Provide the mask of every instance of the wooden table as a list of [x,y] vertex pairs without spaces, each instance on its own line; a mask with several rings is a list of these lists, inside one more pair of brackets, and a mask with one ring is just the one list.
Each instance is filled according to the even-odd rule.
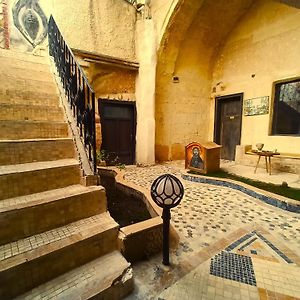
[[271,157],[278,155],[280,155],[280,153],[271,151],[267,151],[253,150],[251,151],[259,156],[258,159],[254,172],[255,174],[261,157],[263,156],[265,157],[266,167],[267,172],[271,175]]

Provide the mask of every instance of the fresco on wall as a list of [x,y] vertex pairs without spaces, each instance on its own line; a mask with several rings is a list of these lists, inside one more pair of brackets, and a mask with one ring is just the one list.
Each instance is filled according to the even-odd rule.
[[3,0],[0,0],[0,48],[4,48],[5,41],[4,30],[4,16],[3,9],[4,7]]
[[269,112],[269,96],[265,96],[263,97],[259,97],[250,99],[246,99],[244,102],[244,115],[247,116],[259,115],[268,114]]
[[40,45],[45,39],[47,35],[47,18],[40,5],[38,0],[18,0],[13,3],[12,9],[12,14],[14,26],[16,27],[23,37],[23,41],[26,40],[30,44],[33,49],[38,45]]
[[0,0],[0,48],[4,49],[8,49],[9,47],[8,25],[7,5],[7,1],[5,0]]
[[199,171],[203,171],[205,169],[204,162],[204,150],[202,146],[198,143],[192,143],[187,146],[186,147],[185,160],[186,158],[186,168],[193,170]]

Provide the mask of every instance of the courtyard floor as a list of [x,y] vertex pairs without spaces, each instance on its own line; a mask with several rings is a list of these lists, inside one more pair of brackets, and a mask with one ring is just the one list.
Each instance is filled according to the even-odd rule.
[[161,254],[147,260],[133,265],[135,284],[135,291],[126,300],[141,299],[179,300],[206,299],[262,299],[300,299],[300,215],[274,207],[239,191],[230,188],[183,180],[180,175],[185,172],[182,161],[150,167],[126,167],[125,180],[149,190],[153,181],[161,174],[170,173],[181,179],[185,189],[185,195],[180,205],[171,210],[171,223],[179,234],[180,240],[178,247],[170,251],[171,267],[163,266]]

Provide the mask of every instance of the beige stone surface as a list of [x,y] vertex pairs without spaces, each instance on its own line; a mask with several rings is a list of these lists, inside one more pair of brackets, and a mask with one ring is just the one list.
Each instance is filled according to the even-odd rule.
[[132,70],[128,70],[110,66],[105,66],[98,64],[91,64],[88,72],[91,79],[90,82],[96,94],[96,100],[100,97],[106,97],[106,95],[116,95],[115,98],[118,98],[118,95],[123,95],[124,100],[126,100],[126,94],[135,94],[135,85],[136,71]]
[[[180,159],[184,158],[184,146],[193,141],[203,141],[212,140],[212,136],[209,130],[212,126],[214,114],[213,109],[213,102],[210,98],[211,94],[212,72],[215,58],[223,42],[238,20],[245,12],[251,3],[250,1],[231,1],[229,5],[227,1],[182,1],[174,11],[160,46],[158,57],[156,87],[156,160]],[[226,5],[226,13],[223,12]]]
[[[300,242],[299,227],[300,221],[299,214],[286,211],[265,203],[257,198],[228,187],[185,180],[180,176],[185,173],[183,160],[144,168],[135,167],[125,168],[125,179],[130,185],[134,184],[144,189],[150,189],[152,182],[160,175],[169,173],[181,178],[185,191],[184,197],[179,205],[171,210],[171,223],[178,233],[180,239],[177,247],[170,250],[170,266],[162,266],[162,253],[147,260],[133,265],[136,289],[126,300],[147,299],[178,299],[182,300],[215,299],[252,299],[296,299],[300,297],[300,293],[298,281],[300,269]],[[213,273],[211,268],[213,260],[222,253],[227,257],[234,257],[229,266],[227,260],[221,260],[218,265],[219,274]],[[244,278],[250,274],[252,264],[256,284],[247,284],[242,282]],[[242,265],[241,260],[246,257],[252,263]],[[270,196],[268,192],[260,191],[263,195]],[[226,277],[226,273],[230,273],[232,278]],[[227,249],[230,244],[232,248]]]
[[46,231],[88,217],[105,212],[107,207],[105,192],[104,188],[95,186],[89,187],[85,187],[81,185],[74,185],[57,189],[49,190],[44,192],[6,199],[0,202],[0,223],[3,229],[0,234],[1,243],[7,243]]
[[68,125],[64,122],[60,122],[38,121],[24,121],[16,120],[18,121],[12,120],[14,121],[8,120],[0,120],[0,140],[7,139],[28,139],[33,138],[31,139],[40,138],[63,138],[68,137]]
[[31,194],[57,188],[64,187],[70,185],[76,184],[79,182],[80,178],[79,162],[74,159],[61,159],[63,160],[38,162],[16,165],[0,166],[0,199],[2,200],[8,198]]
[[[117,233],[118,231],[117,223],[115,223],[108,213],[98,215],[84,219],[53,230],[44,232],[41,235],[17,241],[18,249],[16,253],[12,254],[12,244],[9,244],[11,252],[3,257],[0,271],[3,277],[0,298],[7,298],[14,297],[23,292],[23,293],[34,287],[66,272],[71,269],[75,268],[109,252],[116,250]],[[17,286],[13,283],[22,275],[22,282]],[[2,249],[7,249],[6,244]],[[89,252],[84,250],[89,248]]]
[[119,241],[122,253],[127,260],[133,263],[139,261],[146,259],[159,252],[162,250],[162,242],[163,236],[162,221],[161,217],[156,217],[144,221],[121,228],[119,234]]
[[[244,99],[265,96],[270,96],[270,112],[266,115],[243,117],[242,124],[242,144],[250,144],[254,145],[258,142],[264,142],[266,149],[276,149],[280,152],[299,154],[298,138],[286,136],[270,136],[274,96],[273,83],[277,81],[299,76],[299,69],[294,63],[299,57],[298,42],[299,10],[291,5],[284,4],[279,1],[226,1],[180,1],[164,1],[153,1],[152,5],[154,18],[160,28],[166,23],[159,48],[156,87],[156,160],[182,159],[184,154],[184,145],[190,142],[212,140],[215,120],[214,111],[214,97],[244,92]],[[156,34],[160,36],[159,28]],[[221,82],[222,88],[217,84]],[[177,79],[173,80],[174,75]]]
[[57,94],[50,94],[42,92],[43,91],[36,92],[25,90],[18,89],[18,87],[14,87],[16,88],[8,88],[4,90],[0,90],[0,104],[13,104],[38,105],[53,106],[57,107],[58,105],[58,98]]
[[[103,0],[100,2],[95,0],[87,1],[83,0],[75,1],[41,0],[39,4],[48,18],[52,14],[70,47],[114,56],[129,59],[133,59],[135,55],[134,42],[134,30],[136,15],[136,9],[125,1]],[[24,38],[14,25],[11,10],[15,2],[13,0],[9,0],[9,23],[11,39],[11,49],[18,51],[32,53],[38,55],[47,55],[48,40],[46,38],[43,43],[34,49]]]
[[[42,59],[22,54],[16,54],[9,52],[0,53],[0,58],[3,68],[0,72],[0,128],[0,231],[0,299],[11,299],[72,269],[73,273],[65,275],[33,292],[38,299],[42,294],[48,297],[55,297],[65,291],[66,298],[81,295],[84,299],[97,295],[119,299],[131,291],[133,284],[131,270],[125,259],[115,252],[117,245],[118,225],[106,211],[107,207],[105,189],[97,185],[97,176],[82,179],[81,163],[77,159],[73,139],[68,137],[68,125],[61,110],[49,65],[41,63]],[[98,266],[108,264],[112,261],[116,266],[108,272],[99,272]],[[110,257],[100,257],[110,252],[114,252]],[[76,287],[78,279],[82,279],[80,287]],[[32,299],[33,294],[31,293],[26,298]],[[6,71],[9,75],[6,81]],[[26,78],[25,73],[31,74]]]
[[40,106],[39,105],[33,106],[32,105],[2,104],[0,114],[0,120],[21,120],[44,121],[64,121],[64,116],[61,108],[54,107]]
[[155,23],[156,33],[156,38],[157,44],[158,46],[163,38],[163,35],[167,33],[167,28],[169,24],[170,19],[173,15],[173,14],[177,7],[178,6],[180,5],[180,1],[176,0],[151,0],[150,6],[151,12],[152,17]]
[[147,165],[155,163],[155,155],[154,151],[155,139],[155,89],[156,67],[156,49],[154,25],[153,21],[150,19],[146,19],[137,21],[137,38],[136,42],[137,48],[137,55],[140,65],[136,83],[137,122],[136,145],[136,163],[143,165]]
[[[78,300],[81,299],[87,299],[93,296],[97,296],[101,299],[121,299],[132,291],[133,281],[132,271],[128,262],[116,251],[114,251],[65,274],[17,298],[18,299],[32,299],[40,297]],[[106,273],[102,271],[106,269]]]
[[242,123],[242,127],[241,144],[247,144],[252,145],[254,149],[257,142],[265,143],[264,149],[272,150],[276,149],[280,152],[299,154],[300,142],[299,138],[288,136],[271,136],[273,103],[274,101],[274,88],[273,83],[279,80],[289,79],[299,77],[300,73],[300,66],[294,63],[300,59],[299,49],[300,45],[299,39],[300,10],[274,1],[256,1],[232,31],[228,37],[216,60],[213,75],[213,86],[218,82],[222,81],[226,88],[219,94],[223,95],[233,94],[239,92],[244,92],[244,99],[249,99],[264,96],[269,96],[270,106],[269,113],[264,115],[252,116],[243,116]]
[[46,140],[42,139],[30,140],[4,140],[0,141],[0,165],[22,164],[27,163],[42,161],[46,161],[62,159],[69,158],[74,158],[75,154],[75,151],[72,139],[68,138],[60,138],[58,139],[52,139]]
[[52,13],[66,40],[70,47],[113,56],[126,59],[135,59],[135,44],[134,46],[136,12],[134,7],[125,1],[103,0],[100,2],[95,0],[89,1],[82,0],[78,1],[63,1],[57,0],[45,1],[40,5],[45,6],[45,11]]

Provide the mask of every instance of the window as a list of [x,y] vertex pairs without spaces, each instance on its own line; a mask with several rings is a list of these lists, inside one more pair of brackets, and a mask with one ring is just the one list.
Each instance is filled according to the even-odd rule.
[[274,110],[273,114],[272,135],[293,135],[300,136],[300,79],[291,81],[279,83],[275,85],[275,89]]

